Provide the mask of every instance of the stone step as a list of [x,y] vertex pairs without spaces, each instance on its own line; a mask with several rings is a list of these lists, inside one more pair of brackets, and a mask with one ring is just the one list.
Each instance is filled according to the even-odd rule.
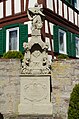
[[[52,115],[50,117],[49,115],[41,116],[37,115],[39,116],[19,116],[15,118],[18,119],[54,119]],[[14,118],[9,118],[12,119]]]

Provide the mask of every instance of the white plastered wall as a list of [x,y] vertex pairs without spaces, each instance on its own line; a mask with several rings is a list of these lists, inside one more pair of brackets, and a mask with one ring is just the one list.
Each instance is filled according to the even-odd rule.
[[63,2],[59,1],[59,15],[62,16],[62,3]]
[[67,7],[64,3],[64,10],[65,10],[64,14],[64,18],[67,19]]
[[48,33],[48,23],[46,19],[45,22],[45,33]]
[[[28,34],[31,34],[32,31],[31,30],[32,25],[31,21],[27,21],[29,22],[25,22],[23,23],[28,25]],[[28,43],[31,39],[31,37],[28,37]]]
[[14,0],[14,7],[15,13],[17,13],[21,12],[21,0]]
[[[49,50],[48,48],[49,52],[51,49],[50,40],[47,36],[45,39],[45,40],[48,44],[49,46]],[[48,28],[48,24],[46,19],[45,22],[45,33],[48,33],[49,34]],[[55,24],[49,23],[49,26],[50,30],[52,36],[53,34],[53,25]],[[53,47],[53,37],[52,39],[52,49]]]
[[47,8],[51,9],[52,11],[53,9],[53,0],[47,0]]
[[57,0],[55,0],[55,11],[57,14]]
[[6,16],[8,16],[12,14],[11,4],[11,0],[7,0],[6,3]]
[[75,25],[77,25],[77,13],[75,11]]
[[73,24],[73,11],[70,7],[69,9],[69,22],[70,20]]
[[1,1],[0,6],[0,18],[3,18],[3,3]]
[[33,7],[34,7],[35,3],[37,3],[37,0],[29,0],[29,3],[28,8]]

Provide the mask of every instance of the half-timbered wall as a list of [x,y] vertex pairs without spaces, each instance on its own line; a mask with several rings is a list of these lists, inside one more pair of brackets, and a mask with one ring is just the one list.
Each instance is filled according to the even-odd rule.
[[[37,4],[37,0],[9,0],[1,2],[0,3],[0,19],[5,18],[10,16],[14,16],[21,13],[26,12],[26,11],[29,7],[33,7],[36,2]],[[55,13],[61,16],[74,24],[78,26],[79,26],[79,22],[78,24],[79,20],[79,13],[77,9],[73,10],[75,9],[71,9],[73,8],[67,5],[67,4],[62,1],[64,0],[45,0],[46,4],[46,5],[45,7],[51,10]]]
[[67,4],[62,1],[64,0],[60,1],[62,0],[49,0],[51,1],[47,0],[46,0],[46,4],[47,8],[51,10],[55,13],[61,16],[74,24],[78,26],[79,26],[79,22],[78,24],[79,20],[79,13],[77,9],[73,10],[75,9],[72,9],[72,7],[68,7],[68,5]]
[[36,2],[37,4],[37,0],[31,0],[33,1],[29,0],[30,1],[26,0],[6,0],[8,1],[0,2],[0,20],[2,18],[6,18],[4,17],[15,15],[22,12],[27,11],[25,10],[29,7],[33,7]]
[[[67,33],[70,33],[76,36],[77,35],[78,37],[79,31],[79,10],[78,12],[79,7],[77,10],[78,5],[77,4],[76,8],[72,7],[69,3],[65,2],[68,0],[5,0],[0,2],[0,28],[4,28],[6,26],[12,24],[21,23],[25,25],[27,24],[28,26],[28,42],[30,41],[31,37],[31,20],[30,22],[27,16],[27,9],[31,7],[34,7],[35,3],[39,3],[42,8],[43,6],[43,11],[46,17],[45,16],[45,20],[42,30],[42,37],[43,41],[48,43],[49,45],[49,55],[51,56],[48,56],[52,59],[53,55],[54,57],[55,47],[54,49],[55,45],[54,43],[55,35],[58,35],[58,32],[56,31],[57,34],[54,34],[54,29],[55,31],[54,27],[55,25],[60,28],[61,26],[64,29],[66,29]],[[71,36],[72,35],[68,36],[71,37]],[[72,53],[71,54],[73,57]]]

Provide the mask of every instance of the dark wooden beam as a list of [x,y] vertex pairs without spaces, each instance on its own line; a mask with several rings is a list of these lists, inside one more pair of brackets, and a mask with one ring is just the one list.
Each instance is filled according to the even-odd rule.
[[3,16],[5,19],[6,15],[6,1],[3,1]]
[[46,8],[47,7],[46,0],[43,0],[43,8]]
[[73,10],[73,22],[75,25],[75,12]]
[[59,0],[57,0],[57,14],[59,14]]
[[28,9],[29,0],[26,0],[26,6],[25,11],[29,10]]
[[52,57],[54,53],[52,51],[48,51],[48,55],[52,55]]
[[50,21],[51,23],[56,24],[63,27],[67,29],[71,32],[74,33],[79,34],[79,27],[76,25],[67,20],[59,15],[56,14],[52,11],[46,8],[44,8],[43,11],[44,15],[45,13],[46,20]]
[[43,25],[41,32],[42,35],[41,36],[43,41],[45,42],[45,22],[44,20]]
[[0,2],[7,1],[5,0],[0,0]]
[[4,18],[0,20],[0,28],[7,25],[12,24],[19,23],[23,23],[27,21],[29,21],[29,19],[27,17],[26,12],[22,13],[21,13],[17,15],[13,16],[6,17],[4,20]]
[[[49,39],[50,35],[49,33],[45,33],[45,37],[48,37]],[[51,35],[51,36],[53,40],[53,35]]]
[[38,5],[39,4],[43,4],[43,0],[37,0]]
[[55,8],[55,0],[53,0],[53,9],[54,13],[56,13]]
[[67,20],[69,20],[69,7],[67,5]]
[[24,0],[21,0],[21,12],[24,12]]
[[12,8],[12,14],[14,17],[14,0],[12,0],[11,4]]
[[64,0],[62,2],[62,15],[64,18],[64,11],[65,13],[64,8],[64,1],[63,3]]

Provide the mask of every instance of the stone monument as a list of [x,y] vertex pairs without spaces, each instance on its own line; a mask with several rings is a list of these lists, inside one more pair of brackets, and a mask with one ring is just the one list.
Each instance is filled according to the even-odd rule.
[[20,77],[21,77],[20,86],[20,103],[18,107],[19,116],[20,115],[52,115],[52,111],[53,107],[52,106],[51,99],[50,95],[51,95],[50,89],[51,81],[51,75],[50,64],[48,60],[48,54],[47,52],[48,48],[48,44],[43,42],[41,38],[41,29],[43,25],[43,21],[45,16],[44,15],[41,10],[38,6],[37,3],[34,8],[29,8],[28,11],[28,16],[31,21],[32,19],[32,32],[31,37],[32,35],[31,41],[27,43],[25,42],[24,41],[23,45],[25,52],[23,61],[22,65],[22,69]]

